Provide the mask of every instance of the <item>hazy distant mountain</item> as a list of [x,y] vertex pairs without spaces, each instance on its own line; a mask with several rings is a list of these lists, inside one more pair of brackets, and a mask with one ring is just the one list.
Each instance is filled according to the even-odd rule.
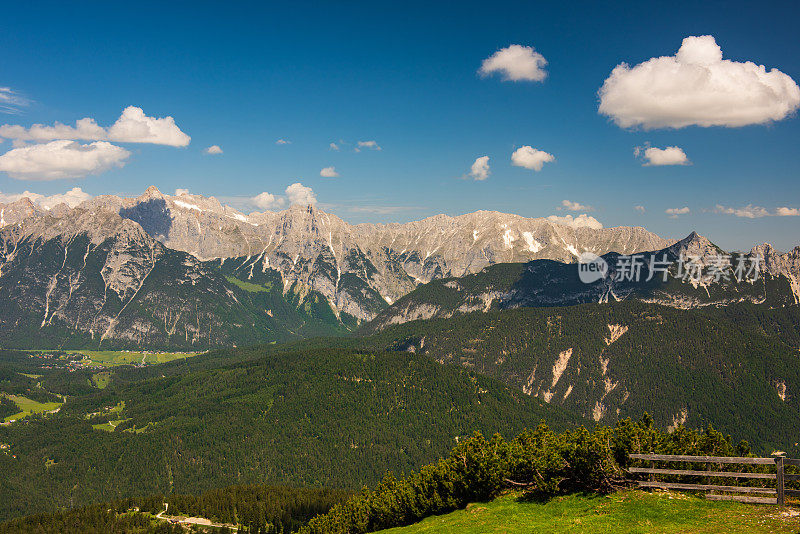
[[[579,276],[578,265],[546,260],[535,260],[525,264],[495,265],[473,275],[457,278],[438,280],[422,285],[379,314],[369,325],[369,329],[381,329],[389,325],[420,319],[445,318],[471,312],[524,307],[561,306],[589,303],[601,303],[631,299],[685,309],[725,305],[743,302],[773,306],[793,305],[800,302],[800,246],[785,254],[778,253],[768,244],[756,247],[748,254],[727,254],[703,236],[694,233],[666,248],[642,256],[638,278],[621,273],[626,259],[615,252],[602,256],[608,266],[608,275],[591,283],[583,283]],[[686,277],[688,264],[681,269],[679,261],[682,256],[686,260],[693,257],[702,267],[699,278]],[[736,274],[740,256],[746,270],[750,270],[759,255],[763,259],[753,267],[757,270],[738,282]],[[667,263],[666,282],[656,263],[651,278],[649,261],[651,256]],[[710,267],[729,257],[730,264],[720,268],[722,272],[718,277]]]
[[76,342],[122,339],[132,343],[175,343],[202,346],[284,338],[313,332],[330,334],[371,318],[420,284],[431,280],[476,273],[492,264],[544,258],[572,262],[581,251],[630,253],[664,247],[671,242],[640,228],[623,227],[604,229],[580,228],[495,212],[478,212],[455,217],[441,215],[405,224],[351,224],[310,206],[246,215],[211,198],[194,195],[166,196],[152,186],[140,198],[96,197],[72,209],[62,204],[50,210],[40,209],[26,199],[0,206],[0,304],[0,338],[37,337],[39,331],[55,340],[77,336]]

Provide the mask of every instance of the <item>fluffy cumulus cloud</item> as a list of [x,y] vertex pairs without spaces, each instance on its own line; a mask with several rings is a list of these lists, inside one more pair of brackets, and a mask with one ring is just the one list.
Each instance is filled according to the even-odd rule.
[[290,204],[307,205],[312,205],[316,204],[317,200],[312,188],[305,186],[298,182],[290,185],[286,188],[285,192]]
[[24,97],[17,92],[8,87],[0,87],[0,113],[13,114],[19,113],[21,109],[29,104],[29,100]]
[[671,217],[669,218],[678,218],[679,214],[680,215],[690,214],[690,209],[687,207],[680,208],[669,208],[665,210],[665,213]]
[[751,205],[738,208],[728,207],[721,205],[716,205],[713,211],[719,214],[733,215],[737,217],[752,219],[773,216],[800,216],[800,209],[796,208],[782,207],[778,207],[773,212],[764,207]]
[[282,207],[285,202],[283,198],[274,195],[267,192],[263,192],[249,199],[251,204],[263,210],[270,210]]
[[329,166],[331,167],[326,167],[322,169],[321,168],[320,175],[321,177],[325,177],[330,178],[339,177],[339,173],[336,171],[334,166]]
[[646,208],[644,206],[640,205],[637,205],[633,207],[635,211],[642,214],[646,212]]
[[190,193],[188,189],[182,188],[177,188],[175,191],[175,196],[182,196],[189,195]]
[[499,50],[484,60],[478,72],[483,76],[488,76],[499,72],[504,81],[543,81],[548,74],[544,69],[548,61],[532,47],[513,44]]
[[603,227],[602,223],[593,217],[589,216],[586,214],[582,214],[576,217],[569,215],[561,216],[552,215],[546,218],[553,223],[572,227],[573,228],[581,228],[602,229]]
[[217,145],[212,145],[204,149],[204,153],[208,155],[219,155],[223,154],[223,150]]
[[35,124],[29,128],[17,125],[0,125],[0,137],[21,141],[30,141],[39,142],[68,139],[73,140],[106,141],[129,143],[146,143],[179,147],[187,146],[191,139],[188,135],[181,131],[171,116],[156,118],[145,115],[142,109],[134,106],[129,106],[123,110],[121,115],[114,124],[107,128],[99,126],[93,118],[84,118],[77,121],[74,127],[57,122],[51,126]]
[[123,165],[130,154],[127,150],[104,141],[98,141],[88,144],[81,144],[76,141],[66,140],[56,140],[48,143],[31,145],[13,149],[0,156],[0,171],[5,172],[12,178],[26,180],[53,180],[69,178],[81,178],[91,174],[97,174]]
[[564,199],[561,204],[562,205],[560,209],[565,209],[569,211],[593,211],[594,209],[592,206],[584,205],[578,202],[569,201],[569,200]]
[[511,158],[513,165],[536,171],[540,171],[545,163],[551,162],[555,161],[555,157],[551,154],[541,150],[533,148],[530,146],[522,146],[513,152]]
[[472,165],[468,176],[477,181],[482,181],[487,179],[490,174],[489,156],[481,156],[476,159]]
[[739,62],[722,59],[722,51],[712,35],[686,37],[675,56],[655,57],[632,67],[625,63],[616,66],[599,91],[599,112],[610,117],[619,127],[668,128],[680,128],[692,125],[704,127],[718,126],[733,127],[766,123],[783,119],[800,107],[800,89],[791,77],[776,69],[767,70],[765,66],[750,62]]
[[45,209],[50,209],[62,203],[69,205],[70,207],[74,207],[93,197],[78,187],[75,187],[65,193],[49,195],[44,195],[28,191],[18,194],[5,194],[0,192],[0,203],[7,203],[14,202],[23,198],[28,198],[35,204]]
[[366,141],[358,141],[354,151],[359,152],[363,149],[368,149],[372,150],[381,151],[382,147],[379,146],[375,140],[370,140]]
[[634,151],[635,157],[640,157],[643,161],[643,166],[659,166],[682,165],[688,165],[691,163],[682,149],[676,146],[669,146],[663,149],[652,147],[635,147]]

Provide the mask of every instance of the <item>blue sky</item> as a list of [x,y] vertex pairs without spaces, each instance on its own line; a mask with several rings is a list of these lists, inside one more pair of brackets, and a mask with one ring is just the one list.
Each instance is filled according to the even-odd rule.
[[[5,5],[0,40],[0,86],[29,101],[0,116],[0,125],[67,124],[88,116],[109,127],[127,106],[138,106],[149,117],[171,116],[192,141],[187,147],[117,142],[130,153],[123,166],[80,178],[41,180],[15,179],[0,171],[0,192],[55,194],[77,186],[90,194],[139,194],[151,183],[167,193],[179,188],[240,202],[264,191],[280,196],[295,181],[313,189],[321,207],[353,222],[407,221],[443,212],[453,215],[481,209],[505,211],[531,217],[587,213],[606,226],[640,225],[667,237],[681,237],[696,229],[723,247],[743,249],[767,240],[783,250],[799,244],[799,216],[773,216],[777,207],[800,208],[800,120],[793,114],[770,123],[736,127],[622,128],[598,111],[598,91],[618,63],[636,65],[655,57],[675,55],[687,36],[713,35],[725,58],[774,68],[800,81],[800,41],[795,26],[800,12],[794,3],[594,3],[407,3],[390,5],[364,2],[255,4],[204,2],[119,4],[85,2]],[[544,81],[504,81],[502,74],[478,75],[483,60],[512,43],[532,47],[547,60]],[[633,147],[681,147],[691,165],[644,166]],[[526,145],[555,156],[540,171],[512,165],[511,154]],[[489,156],[490,174],[486,180],[469,179],[470,166],[480,156]],[[733,209],[761,207],[770,215],[752,218],[717,212],[717,205]],[[564,199],[592,207],[593,211],[559,209]],[[374,140],[382,149],[354,151],[356,142]],[[334,165],[338,178],[320,177],[320,169]],[[671,217],[664,210],[685,207],[690,213]],[[223,155],[205,155],[204,148],[220,145]],[[0,144],[0,154],[13,150],[11,139]]]

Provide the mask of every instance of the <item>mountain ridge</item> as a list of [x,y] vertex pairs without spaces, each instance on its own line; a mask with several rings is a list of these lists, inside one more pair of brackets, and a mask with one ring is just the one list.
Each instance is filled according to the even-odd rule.
[[[63,203],[48,210],[38,207],[26,198],[0,206],[0,340],[18,347],[21,341],[68,340],[67,346],[142,343],[148,346],[193,348],[288,340],[307,335],[337,335],[375,318],[425,284],[436,280],[476,276],[496,266],[545,262],[546,270],[573,269],[580,254],[633,254],[661,250],[676,256],[681,248],[709,257],[722,251],[696,233],[681,241],[666,240],[640,227],[576,228],[541,219],[528,219],[517,215],[483,211],[453,217],[443,214],[407,223],[352,225],[313,206],[294,206],[279,212],[257,212],[245,215],[213,198],[190,194],[166,195],[153,186],[137,197],[97,196],[71,209]],[[767,256],[764,269],[774,277],[786,276],[795,295],[800,295],[800,248],[782,255],[766,244],[760,246]],[[486,309],[508,288],[489,296],[480,296],[464,310]],[[564,305],[569,301],[546,302],[522,298],[516,305]],[[598,301],[599,296],[574,301]],[[497,267],[502,273],[515,268]],[[616,294],[606,289],[606,298]]]

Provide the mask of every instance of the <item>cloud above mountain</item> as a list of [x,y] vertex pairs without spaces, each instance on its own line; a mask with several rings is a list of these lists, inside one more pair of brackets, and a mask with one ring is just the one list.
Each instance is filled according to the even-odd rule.
[[526,145],[519,148],[513,152],[511,157],[512,165],[532,170],[536,172],[541,171],[545,163],[551,162],[555,161],[555,157],[551,154],[541,150]]
[[482,76],[489,76],[498,72],[504,81],[529,81],[540,82],[546,78],[547,73],[544,69],[548,61],[532,47],[514,44],[497,51],[489,57],[484,59],[478,73]]
[[665,213],[671,217],[669,218],[677,218],[681,215],[689,214],[691,209],[685,206],[680,208],[669,208],[665,210]]
[[250,203],[259,208],[265,210],[271,210],[282,207],[286,201],[282,198],[274,195],[267,192],[263,192],[250,199]]
[[800,107],[800,88],[790,76],[776,69],[769,69],[750,61],[740,62],[723,59],[722,51],[712,35],[686,37],[675,56],[654,57],[632,67],[623,62],[614,68],[599,90],[599,113],[608,116],[619,126],[624,128],[641,127],[645,129],[668,128],[681,128],[693,125],[704,127],[718,126],[733,127],[767,123],[784,119]]
[[181,147],[187,146],[192,138],[179,129],[172,116],[158,118],[146,116],[141,108],[130,106],[123,110],[121,115],[114,124],[107,128],[98,125],[94,118],[84,118],[76,121],[75,127],[56,122],[51,126],[35,124],[28,128],[18,125],[0,125],[0,137],[20,141],[28,141],[41,142],[55,140],[74,140],[107,141],[126,143],[145,143]]
[[472,178],[477,181],[483,181],[487,179],[490,174],[489,156],[482,156],[477,158],[471,166],[470,171],[468,176]]
[[71,207],[75,207],[83,202],[92,198],[92,195],[85,193],[80,187],[75,187],[70,190],[62,194],[44,195],[27,191],[17,194],[5,194],[0,191],[0,203],[8,203],[15,202],[23,198],[27,198],[37,205],[45,209],[50,209],[61,203],[65,203]]
[[562,201],[560,209],[565,209],[569,211],[593,211],[594,209],[592,206],[584,205],[578,202],[574,202],[566,199]]
[[719,204],[714,208],[713,212],[719,214],[733,215],[737,217],[753,219],[758,218],[774,216],[800,216],[800,209],[796,208],[783,207],[779,207],[772,211],[764,207],[749,204],[746,206],[738,208],[728,207]]
[[45,181],[72,178],[82,178],[88,175],[101,173],[116,167],[122,167],[130,155],[130,151],[102,140],[87,144],[69,140],[57,140],[47,143],[37,144],[15,148],[0,156],[0,171],[5,172],[12,178],[22,180]]
[[553,223],[568,226],[574,228],[581,228],[602,229],[603,227],[602,223],[595,218],[587,215],[588,214],[582,214],[576,217],[569,215],[561,216],[552,215],[546,218]]
[[285,192],[290,204],[295,205],[313,205],[317,203],[317,199],[311,187],[305,186],[298,182],[290,185],[286,188]]

